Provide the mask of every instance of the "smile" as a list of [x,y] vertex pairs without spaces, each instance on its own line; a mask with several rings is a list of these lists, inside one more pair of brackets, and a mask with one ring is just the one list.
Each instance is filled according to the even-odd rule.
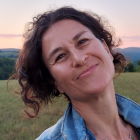
[[82,77],[86,76],[92,73],[93,70],[95,70],[98,64],[94,65],[91,66],[87,69],[82,72],[78,78],[78,79]]

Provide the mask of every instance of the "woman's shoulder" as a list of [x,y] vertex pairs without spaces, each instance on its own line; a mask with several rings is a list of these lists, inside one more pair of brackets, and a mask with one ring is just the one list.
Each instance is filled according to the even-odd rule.
[[64,116],[60,118],[56,124],[49,128],[44,131],[36,140],[57,140],[55,139],[60,140],[62,139],[62,137],[61,128],[63,124]]

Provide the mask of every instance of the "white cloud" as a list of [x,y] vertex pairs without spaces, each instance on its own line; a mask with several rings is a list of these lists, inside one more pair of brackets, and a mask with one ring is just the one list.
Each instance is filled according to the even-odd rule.
[[9,40],[9,38],[22,37],[22,35],[20,34],[0,34],[0,37],[4,38],[8,38]]
[[124,40],[135,41],[140,41],[140,36],[120,36],[120,38]]

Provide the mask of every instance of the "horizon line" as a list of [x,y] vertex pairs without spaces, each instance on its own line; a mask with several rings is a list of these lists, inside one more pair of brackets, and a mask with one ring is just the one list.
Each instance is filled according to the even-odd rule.
[[[137,46],[133,46],[129,47],[124,47],[126,48],[120,47],[114,47],[117,48],[123,49],[130,48],[140,48],[140,45],[139,47]],[[22,48],[0,48],[0,50],[3,49],[19,49],[20,50]]]

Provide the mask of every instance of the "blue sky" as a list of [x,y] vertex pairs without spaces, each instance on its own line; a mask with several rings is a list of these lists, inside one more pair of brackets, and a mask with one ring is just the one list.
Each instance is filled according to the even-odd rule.
[[54,9],[63,6],[72,6],[79,9],[92,11],[98,14],[106,17],[109,21],[111,25],[115,28],[116,34],[118,36],[122,38],[124,43],[122,47],[127,47],[134,46],[140,47],[140,0],[0,0],[0,15],[1,19],[0,28],[0,48],[8,48],[12,47],[19,48],[22,46],[22,37],[21,37],[24,30],[25,24],[30,21],[31,21],[32,17],[38,14],[46,11],[50,9]]

